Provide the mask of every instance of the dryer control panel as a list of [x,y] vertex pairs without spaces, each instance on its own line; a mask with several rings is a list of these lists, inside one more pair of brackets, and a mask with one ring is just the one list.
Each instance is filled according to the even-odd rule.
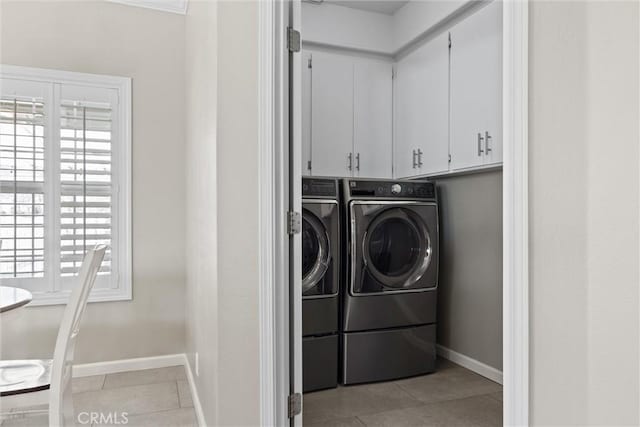
[[419,181],[385,181],[363,180],[349,180],[349,194],[353,197],[381,198],[422,199],[435,199],[435,184],[431,182]]
[[303,197],[324,197],[333,199],[337,197],[338,191],[338,183],[336,179],[328,178],[313,178],[303,177],[302,184],[302,193]]

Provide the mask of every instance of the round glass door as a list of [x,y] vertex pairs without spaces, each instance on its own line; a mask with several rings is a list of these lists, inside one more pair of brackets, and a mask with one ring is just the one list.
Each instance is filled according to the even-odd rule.
[[430,264],[432,251],[430,238],[428,230],[421,218],[408,208],[391,208],[382,212],[373,220],[369,226],[363,242],[363,252],[365,264],[371,274],[382,284],[386,287],[399,289],[410,288],[423,276]]
[[307,210],[303,210],[302,233],[302,291],[304,293],[310,290],[318,284],[328,269],[330,257],[329,246],[329,240],[327,232],[325,228],[317,217]]

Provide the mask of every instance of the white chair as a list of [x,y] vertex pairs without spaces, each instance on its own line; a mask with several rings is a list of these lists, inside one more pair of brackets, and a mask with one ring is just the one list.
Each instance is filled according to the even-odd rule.
[[72,399],[71,377],[76,339],[87,301],[106,251],[106,246],[100,245],[87,251],[78,275],[79,282],[72,292],[68,303],[65,309],[59,330],[52,360],[28,360],[0,361],[0,410],[5,418],[9,409],[48,404],[49,426],[75,426],[75,417]]

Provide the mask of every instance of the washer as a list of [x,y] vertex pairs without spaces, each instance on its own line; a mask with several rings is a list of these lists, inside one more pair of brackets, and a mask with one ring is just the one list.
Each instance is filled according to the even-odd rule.
[[428,373],[435,370],[436,348],[436,312],[439,256],[438,205],[434,183],[426,181],[405,181],[345,179],[343,183],[345,226],[345,238],[349,251],[345,258],[345,288],[343,293],[342,346],[342,380],[344,384],[350,384],[388,380]]
[[303,178],[302,190],[303,198],[302,227],[302,282],[303,300],[302,304],[303,336],[303,392],[336,387],[338,382],[339,336],[340,247],[340,213],[338,180],[330,178]]

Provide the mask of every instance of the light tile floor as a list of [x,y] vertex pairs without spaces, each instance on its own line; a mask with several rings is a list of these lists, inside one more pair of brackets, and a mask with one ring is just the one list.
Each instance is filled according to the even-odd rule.
[[[177,366],[165,368],[143,370],[73,379],[73,396],[76,413],[85,412],[96,412],[106,414],[127,412],[128,426],[141,427],[156,427],[166,426],[177,427],[198,426],[184,367]],[[48,426],[48,416],[45,414],[17,417],[3,422],[1,427]],[[98,427],[99,422],[92,425]]]
[[[342,387],[335,389],[309,393],[304,396],[304,426],[341,426],[345,427],[380,426],[400,427],[405,426],[473,426],[486,427],[502,425],[502,386],[450,362],[439,359],[437,372],[428,375],[390,382]],[[197,422],[184,367],[172,367],[79,378],[73,379],[74,403],[77,412],[101,412],[106,414],[116,412],[128,412],[128,426],[153,427],[169,426],[173,427],[196,426]],[[2,423],[2,427],[47,426],[47,415],[32,415],[8,420]]]
[[502,425],[502,386],[446,360],[438,359],[438,370],[433,374],[390,382],[341,387],[334,389],[305,394],[303,401],[304,426],[339,426],[343,427],[382,426],[398,427],[407,426],[473,426],[486,427]]

